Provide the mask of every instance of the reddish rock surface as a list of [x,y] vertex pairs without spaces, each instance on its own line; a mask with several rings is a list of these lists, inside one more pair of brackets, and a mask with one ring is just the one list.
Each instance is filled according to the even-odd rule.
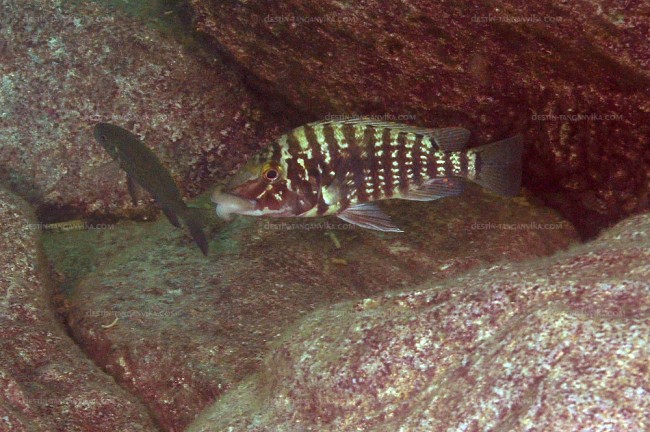
[[623,221],[592,242],[541,260],[496,265],[475,269],[442,283],[428,282],[402,292],[387,293],[362,300],[340,303],[314,311],[284,333],[264,362],[261,372],[232,390],[197,419],[188,431],[291,431],[396,430],[414,431],[473,430],[542,431],[590,430],[645,431],[650,428],[650,247],[650,213]]
[[[432,203],[394,202],[384,206],[405,234],[384,234],[350,227],[336,218],[314,219],[272,219],[240,218],[228,225],[216,222],[211,232],[210,256],[206,259],[184,233],[162,219],[154,224],[130,223],[103,230],[48,234],[45,243],[48,255],[62,275],[68,304],[65,312],[70,333],[90,357],[145,403],[165,430],[180,431],[203,409],[246,377],[257,371],[270,343],[296,320],[318,307],[344,300],[365,298],[388,290],[417,285],[423,281],[445,279],[474,267],[506,260],[518,261],[548,255],[578,240],[574,229],[550,210],[532,207],[523,200],[505,200],[485,194],[471,186],[466,194]],[[108,329],[102,328],[117,319],[117,323]]]
[[51,308],[51,287],[43,272],[48,268],[42,257],[38,230],[31,210],[25,202],[0,188],[0,251],[0,347],[0,431],[22,432],[79,431],[156,431],[154,423],[138,400],[119,387],[112,378],[95,366],[67,335]]
[[94,124],[101,121],[118,124],[141,136],[165,162],[187,194],[192,195],[226,175],[248,155],[261,147],[261,137],[267,134],[277,136],[276,122],[269,121],[256,100],[247,93],[236,75],[227,72],[220,62],[184,46],[171,35],[145,25],[143,21],[103,7],[95,2],[58,2],[39,0],[0,0],[0,177],[36,206],[39,218],[49,222],[76,217],[101,217],[105,215],[141,215],[146,207],[133,208],[128,195],[124,174],[98,168],[111,159],[91,135]]
[[249,82],[273,99],[286,101],[311,120],[335,116],[367,114],[418,125],[437,126],[461,125],[471,129],[476,145],[521,132],[526,141],[524,184],[551,205],[561,210],[586,236],[594,235],[604,226],[624,216],[650,208],[650,23],[650,3],[642,1],[603,0],[551,1],[528,2],[520,0],[436,2],[417,0],[406,3],[375,0],[347,3],[334,0],[269,2],[264,0],[235,1],[191,0],[195,13],[196,28],[213,38],[217,51],[232,59],[245,73]]

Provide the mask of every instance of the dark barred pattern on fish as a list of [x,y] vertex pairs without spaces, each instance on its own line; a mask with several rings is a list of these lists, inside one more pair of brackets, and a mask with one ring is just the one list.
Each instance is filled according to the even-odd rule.
[[[232,213],[266,216],[290,216],[311,217],[335,214],[342,219],[363,227],[388,231],[401,231],[372,202],[387,199],[401,199],[427,201],[462,193],[465,179],[473,181],[503,196],[515,196],[520,188],[522,144],[519,136],[465,151],[470,132],[462,128],[425,129],[394,123],[380,123],[366,120],[311,123],[294,129],[254,157],[232,178],[224,191],[218,191],[212,197],[217,206],[217,213],[225,217]],[[247,205],[233,205],[232,201],[235,197]]]

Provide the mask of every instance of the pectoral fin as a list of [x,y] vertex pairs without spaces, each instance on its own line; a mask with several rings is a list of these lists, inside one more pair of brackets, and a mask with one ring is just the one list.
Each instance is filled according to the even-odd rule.
[[403,195],[404,199],[416,201],[430,201],[449,196],[459,195],[464,190],[464,180],[456,177],[449,177],[445,178],[437,178],[428,180],[415,189],[409,191]]
[[91,168],[84,172],[94,176],[105,178],[114,178],[119,175],[122,171],[118,160],[112,160],[95,167]]
[[364,228],[372,229],[387,232],[404,232],[392,222],[389,216],[382,212],[375,204],[369,203],[364,203],[353,206],[346,209],[337,215],[341,219],[345,221]]
[[149,195],[147,191],[136,182],[131,176],[127,174],[127,184],[128,190],[132,200],[133,206],[138,205],[139,202],[147,199]]

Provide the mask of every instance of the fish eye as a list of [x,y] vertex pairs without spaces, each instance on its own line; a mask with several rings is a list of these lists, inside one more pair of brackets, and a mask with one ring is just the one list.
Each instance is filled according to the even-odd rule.
[[273,183],[277,182],[280,178],[280,169],[274,166],[267,166],[262,172],[262,178],[269,183]]

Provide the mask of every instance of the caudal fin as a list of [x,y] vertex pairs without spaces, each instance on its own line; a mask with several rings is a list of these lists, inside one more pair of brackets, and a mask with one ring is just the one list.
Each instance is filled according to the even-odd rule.
[[506,197],[512,197],[518,195],[521,185],[522,167],[523,140],[521,134],[513,137],[472,149],[468,151],[469,161],[473,160],[472,155],[476,156],[474,160],[474,174],[469,176],[469,179],[489,190],[499,195]]
[[200,213],[195,210],[191,208],[187,208],[182,216],[185,223],[186,224],[193,239],[200,249],[206,257],[208,253],[208,242],[203,231],[203,224],[200,218]]

